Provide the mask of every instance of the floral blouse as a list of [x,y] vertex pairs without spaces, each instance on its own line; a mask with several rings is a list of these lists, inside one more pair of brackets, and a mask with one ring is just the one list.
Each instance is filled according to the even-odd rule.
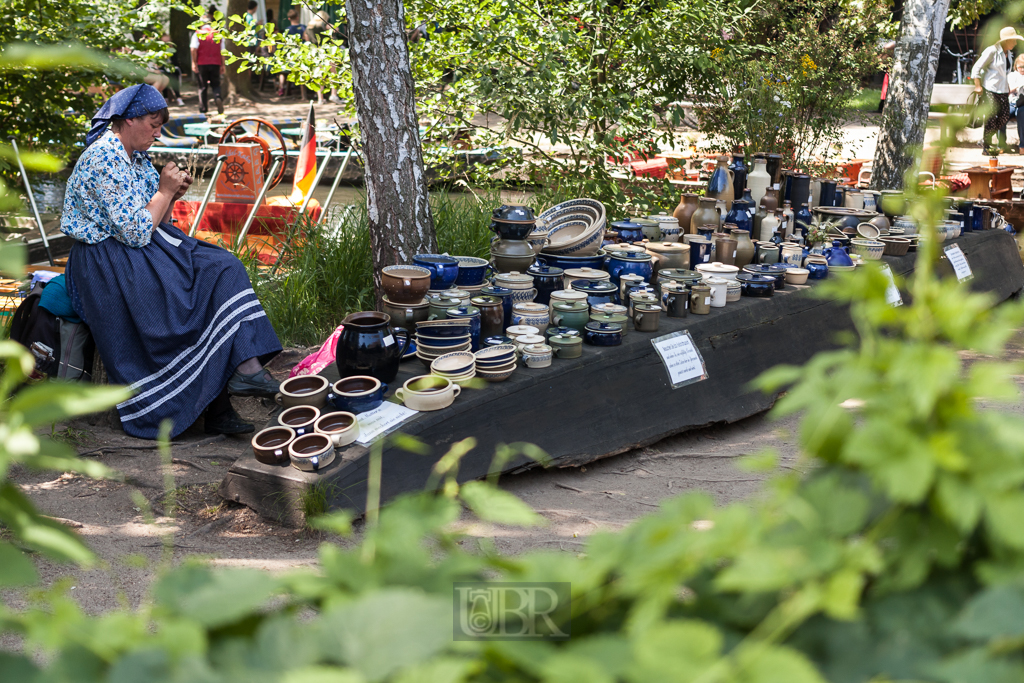
[[129,247],[144,247],[150,242],[153,226],[153,216],[146,207],[159,188],[159,176],[146,153],[137,150],[129,160],[125,148],[113,132],[108,130],[104,135],[86,149],[76,164],[67,186],[61,222],[61,231],[75,239],[90,244],[96,244],[111,236]]

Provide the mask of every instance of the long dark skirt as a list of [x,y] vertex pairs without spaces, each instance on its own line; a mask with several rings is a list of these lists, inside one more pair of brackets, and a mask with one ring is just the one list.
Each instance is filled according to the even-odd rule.
[[75,311],[89,326],[111,381],[130,386],[136,394],[117,406],[124,431],[138,438],[156,438],[161,421],[172,419],[172,437],[187,429],[222,390],[239,364],[253,356],[265,362],[281,351],[280,343],[259,302],[241,262],[223,248],[190,238],[174,227],[161,224],[146,247],[131,248],[110,237],[97,244],[74,243],[69,260],[66,281]]

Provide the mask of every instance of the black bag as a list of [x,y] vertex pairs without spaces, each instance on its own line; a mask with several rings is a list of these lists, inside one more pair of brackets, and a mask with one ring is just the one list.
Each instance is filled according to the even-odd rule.
[[90,381],[95,345],[88,327],[83,323],[73,323],[59,318],[39,305],[43,284],[34,288],[15,312],[12,321],[10,338],[28,348],[36,360],[36,366],[31,378],[36,380],[52,377],[68,380],[79,380]]
[[988,117],[986,103],[982,93],[972,92],[968,97],[962,113],[966,114],[966,126],[970,128],[977,128],[983,126]]

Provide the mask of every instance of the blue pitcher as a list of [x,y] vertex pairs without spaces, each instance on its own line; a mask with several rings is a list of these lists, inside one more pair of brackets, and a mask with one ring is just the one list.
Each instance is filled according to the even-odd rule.
[[825,248],[823,252],[829,266],[853,266],[854,264],[848,253],[848,249],[842,245],[842,241],[834,240],[833,246]]

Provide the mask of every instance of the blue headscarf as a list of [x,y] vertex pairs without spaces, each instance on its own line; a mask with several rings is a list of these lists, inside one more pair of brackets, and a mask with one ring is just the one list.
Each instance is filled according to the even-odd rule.
[[102,136],[109,126],[112,119],[129,119],[157,112],[167,108],[166,102],[159,90],[148,84],[140,84],[122,90],[113,95],[97,112],[92,119],[92,127],[86,137],[86,148]]

